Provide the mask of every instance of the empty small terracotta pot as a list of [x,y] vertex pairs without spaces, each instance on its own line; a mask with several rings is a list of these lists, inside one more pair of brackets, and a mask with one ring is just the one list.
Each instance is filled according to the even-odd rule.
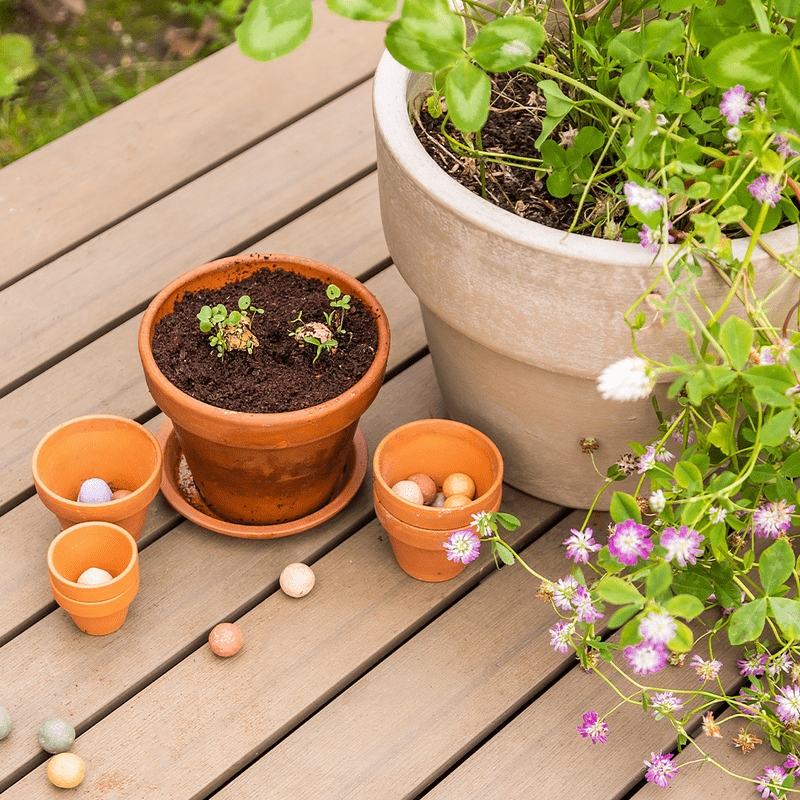
[[[376,515],[389,535],[394,554],[400,566],[411,576],[424,581],[442,581],[456,576],[465,568],[462,563],[449,561],[443,544],[452,533],[469,527],[474,514],[499,510],[502,494],[503,462],[500,452],[490,439],[479,431],[465,424],[448,420],[426,419],[412,422],[395,429],[378,444],[373,457],[373,496]],[[476,486],[475,498],[465,505],[454,508],[444,508],[415,504],[395,494],[390,487],[418,471],[430,475],[438,486],[452,473],[464,473],[472,478]]]
[[[93,635],[105,635],[118,629],[126,618],[129,606],[138,591],[139,579],[138,548],[132,536],[120,526],[104,522],[86,522],[63,530],[51,543],[47,555],[48,569],[52,591],[57,603],[68,612],[79,629]],[[112,574],[112,580],[102,584],[86,585],[77,582],[81,574],[91,567],[103,569]]]
[[[159,490],[163,457],[158,442],[148,430],[135,421],[112,415],[90,415],[65,422],[48,433],[38,444],[33,454],[32,469],[36,490],[45,506],[55,514],[63,528],[87,521],[101,521],[114,523],[126,529],[136,541],[141,533],[149,505]],[[127,490],[131,494],[103,503],[81,503],[76,500],[82,483],[89,478],[101,478],[114,490]]]

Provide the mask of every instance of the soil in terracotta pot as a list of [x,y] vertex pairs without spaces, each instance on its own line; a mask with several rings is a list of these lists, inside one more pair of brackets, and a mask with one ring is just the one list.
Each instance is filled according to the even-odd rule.
[[[344,393],[366,373],[373,361],[378,342],[377,330],[369,310],[353,296],[350,301],[351,309],[345,312],[343,326],[347,333],[334,335],[339,343],[335,353],[324,350],[314,364],[317,347],[306,343],[298,343],[289,333],[297,328],[296,318],[302,311],[302,322],[325,322],[324,312],[332,311],[326,292],[327,285],[319,280],[298,275],[289,270],[265,268],[248,277],[214,291],[187,292],[175,306],[174,312],[164,317],[155,327],[152,349],[156,363],[167,379],[188,395],[214,406],[242,412],[273,413],[297,410],[322,403]],[[229,312],[236,309],[241,295],[250,295],[252,307],[264,309],[264,314],[252,314],[252,330],[260,343],[251,352],[230,350],[221,359],[209,344],[208,334],[201,333],[197,316],[202,306],[225,305]]]

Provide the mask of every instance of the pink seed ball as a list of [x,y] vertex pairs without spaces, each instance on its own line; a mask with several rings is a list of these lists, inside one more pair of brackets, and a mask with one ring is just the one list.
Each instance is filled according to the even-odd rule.
[[243,635],[238,626],[232,623],[221,623],[214,627],[209,635],[209,644],[211,649],[217,656],[224,657],[229,657],[234,655],[239,652],[243,644]]
[[115,500],[123,498],[128,496],[133,493],[126,489],[118,489],[112,492],[112,499]]
[[103,480],[99,478],[89,478],[82,483],[78,494],[77,501],[81,503],[104,503],[109,502],[112,498],[112,492],[108,484]]
[[293,563],[285,567],[282,572],[279,580],[281,589],[289,596],[297,598],[305,596],[311,591],[315,584],[315,575],[312,569],[304,563]]
[[414,481],[408,480],[401,480],[391,487],[393,492],[403,499],[413,503],[422,505],[424,501],[423,493],[419,486]]
[[424,505],[429,505],[433,500],[437,493],[437,488],[435,482],[429,475],[420,472],[409,476],[407,480],[411,481],[417,484],[422,492]]

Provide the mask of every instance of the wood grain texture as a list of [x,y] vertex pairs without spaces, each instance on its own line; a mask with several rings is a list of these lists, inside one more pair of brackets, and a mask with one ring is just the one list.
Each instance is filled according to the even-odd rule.
[[[329,12],[322,0],[314,1],[315,22],[310,38],[294,53],[265,65],[246,58],[232,45],[0,171],[0,239],[4,244],[4,255],[0,269],[0,283],[5,284],[85,240],[281,128],[371,75],[383,49],[384,25],[354,23]],[[314,77],[310,80],[298,79],[298,74]]]
[[[385,533],[374,520],[314,564],[318,582],[312,594],[298,601],[274,591],[279,565],[288,562],[288,548],[301,548],[306,537],[294,537],[251,548],[237,558],[243,573],[227,590],[233,595],[258,572],[270,593],[254,609],[237,620],[246,638],[242,651],[230,660],[221,660],[199,643],[173,668],[81,736],[71,748],[93,766],[74,796],[112,799],[140,795],[154,798],[199,797],[218,787],[240,768],[440,613],[495,566],[487,559],[448,582],[426,583],[409,578],[394,562]],[[197,594],[207,592],[206,603],[219,608],[224,581],[217,577],[194,576],[192,592],[186,586],[164,587],[159,603],[170,626],[206,630],[205,625],[180,612],[198,603]],[[194,558],[226,568],[228,542],[199,540],[187,530],[186,548],[168,548],[185,562]],[[559,509],[509,490],[508,508],[520,512],[531,524],[545,525]],[[41,767],[8,789],[4,799],[52,797],[52,789],[41,780]],[[142,632],[133,630],[121,659],[128,661],[127,648],[140,660],[145,656]],[[91,662],[83,662],[80,691],[100,690]],[[163,569],[176,582],[188,572],[173,557]],[[153,617],[154,609],[139,607],[134,625]],[[149,645],[165,649],[174,643],[154,634]],[[126,669],[118,659],[108,664],[115,676]],[[158,548],[161,540],[146,551],[148,556]]]
[[[165,285],[190,269],[229,253],[239,253],[265,229],[279,226],[373,166],[375,158],[370,102],[371,84],[367,82],[125,220],[4,290],[2,300],[30,321],[24,347],[12,348],[1,380],[7,387],[79,344],[148,303]],[[374,201],[360,197],[343,196],[341,210],[336,201],[318,212],[318,224],[331,232],[338,224],[325,217],[342,213],[340,244],[375,239],[380,223],[374,212]],[[298,152],[309,152],[308,157],[298,158]],[[361,266],[369,270],[374,262]]]

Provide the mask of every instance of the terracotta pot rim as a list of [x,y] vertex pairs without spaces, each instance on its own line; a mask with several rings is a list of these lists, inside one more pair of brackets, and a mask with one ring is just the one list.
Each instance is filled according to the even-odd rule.
[[[235,415],[237,425],[248,427],[262,427],[266,418],[275,420],[276,425],[288,425],[307,422],[310,413],[315,416],[326,414],[347,403],[352,396],[359,395],[384,372],[389,346],[389,332],[387,319],[379,302],[372,292],[357,279],[333,266],[315,260],[293,255],[272,253],[268,254],[252,253],[218,259],[188,271],[171,282],[160,291],[148,306],[140,324],[138,340],[140,356],[145,370],[164,392],[180,397],[180,402],[186,405],[194,414],[213,419],[224,419]],[[371,365],[362,378],[345,392],[323,403],[290,412],[241,412],[220,408],[196,399],[180,390],[166,378],[155,362],[150,344],[156,315],[167,298],[187,284],[204,275],[242,264],[263,262],[265,266],[271,262],[282,262],[287,265],[298,264],[319,268],[335,281],[340,281],[354,289],[353,282],[358,284],[357,294],[371,312],[378,332],[378,345]]]
[[[70,419],[58,425],[43,436],[36,446],[32,458],[32,470],[34,481],[38,489],[48,497],[58,501],[71,511],[86,511],[100,508],[107,509],[112,512],[118,509],[124,513],[119,515],[122,520],[131,514],[124,506],[139,506],[146,498],[146,506],[152,501],[159,490],[162,467],[162,451],[154,435],[144,426],[132,419],[112,414],[91,414]],[[125,426],[142,433],[151,445],[156,456],[156,463],[144,483],[126,496],[103,503],[82,503],[56,493],[42,480],[38,466],[41,452],[51,438],[66,428],[88,420],[107,420],[125,424]]]
[[[567,233],[518,216],[498,207],[467,189],[438,166],[430,157],[415,135],[409,121],[407,106],[407,91],[412,79],[423,80],[427,77],[411,71],[395,60],[389,52],[385,51],[374,74],[373,108],[376,121],[387,144],[397,159],[399,151],[403,153],[402,161],[411,162],[408,171],[415,182],[439,197],[440,201],[480,229],[502,230],[508,238],[524,243],[535,243],[536,249],[563,254],[572,250],[592,247],[598,261],[609,260],[626,265],[647,267],[657,259],[637,243],[612,241],[575,233]],[[795,224],[767,233],[764,238],[776,250],[796,247],[799,227]],[[732,241],[734,255],[743,258],[748,240],[741,239]]]
[[59,533],[50,543],[47,553],[47,564],[50,575],[56,575],[65,586],[79,590],[86,590],[87,586],[68,579],[55,569],[53,561],[53,554],[55,549],[61,541],[89,527],[103,527],[122,534],[128,539],[132,549],[132,557],[124,570],[102,586],[108,587],[113,584],[120,585],[127,582],[132,572],[138,565],[138,546],[133,536],[124,528],[114,523],[99,521],[88,521],[70,526]]
[[[437,508],[415,504],[397,496],[397,502],[423,519],[437,520],[441,525],[449,514],[459,515],[469,520],[472,515],[486,510],[489,499],[502,492],[503,474],[503,458],[497,446],[486,434],[474,427],[454,420],[432,418],[412,421],[400,426],[384,436],[375,449],[373,456],[373,478],[378,487],[375,492],[377,502],[377,495],[382,493],[396,497],[381,473],[380,464],[384,449],[391,443],[391,439],[410,430],[425,428],[437,429],[444,432],[455,431],[463,432],[467,431],[481,441],[492,454],[498,467],[493,481],[487,490],[468,504],[450,509]],[[447,530],[458,530],[467,527],[457,526]]]
[[138,592],[139,586],[138,579],[118,594],[101,601],[89,601],[77,600],[64,593],[51,584],[51,589],[58,605],[71,613],[81,616],[93,618],[110,615],[117,612],[120,606],[128,606]]

